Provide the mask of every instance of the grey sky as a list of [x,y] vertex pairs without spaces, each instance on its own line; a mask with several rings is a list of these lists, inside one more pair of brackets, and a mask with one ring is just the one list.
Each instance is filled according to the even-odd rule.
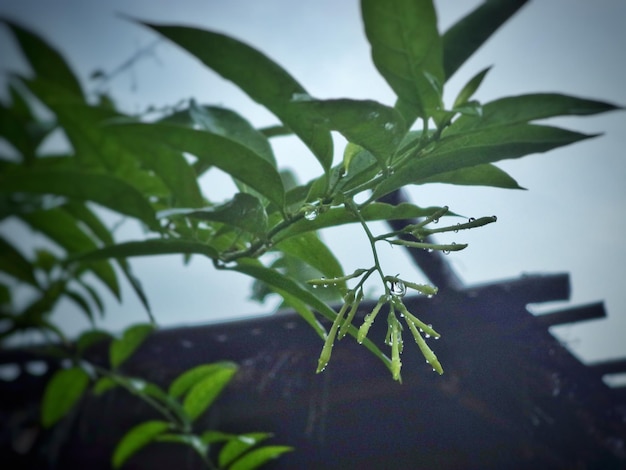
[[[626,289],[622,288],[626,249],[621,238],[626,229],[625,198],[626,112],[616,112],[596,117],[554,121],[559,125],[587,133],[604,132],[603,136],[544,154],[498,164],[530,191],[515,191],[435,185],[412,187],[408,194],[417,205],[449,205],[453,211],[469,216],[498,215],[498,223],[478,230],[445,239],[471,243],[466,251],[449,255],[449,261],[467,284],[494,281],[527,273],[569,272],[572,280],[572,305],[605,300],[609,319],[556,328],[559,337],[586,362],[626,354]],[[372,65],[360,21],[358,1],[291,2],[287,0],[245,1],[133,1],[88,2],[77,0],[47,1],[0,2],[0,12],[45,36],[61,50],[86,84],[93,69],[110,71],[157,37],[148,30],[115,15],[115,11],[154,22],[186,24],[218,30],[250,43],[282,65],[316,97],[370,98],[392,105],[393,94]],[[483,102],[507,95],[552,91],[626,104],[626,66],[622,50],[626,42],[626,4],[620,0],[595,2],[552,0],[530,2],[475,55],[451,80],[446,93],[448,104],[467,80],[484,67],[494,65],[476,96]],[[268,311],[269,307],[247,302],[249,281],[238,275],[214,271],[210,263],[196,258],[185,268],[178,257],[133,260],[136,272],[142,280],[158,320],[164,325],[212,321]],[[137,112],[151,105],[170,105],[187,98],[232,108],[259,126],[276,123],[272,115],[175,46],[165,42],[109,84],[110,92],[125,111]],[[367,242],[359,228],[324,231],[323,238],[335,247],[346,272],[370,264]],[[273,141],[280,164],[295,169],[304,180],[320,171],[314,158],[292,138]],[[125,288],[123,306],[109,301],[106,325],[118,330],[128,323],[146,319],[133,294]],[[442,31],[480,2],[436,1]],[[385,250],[382,264],[406,277],[419,276],[401,249]],[[5,29],[0,29],[1,68],[25,70]],[[234,190],[216,173],[202,180],[207,196],[219,202]],[[66,303],[56,316],[72,333],[86,326],[78,312]],[[132,238],[141,236],[135,227],[125,225],[119,235]],[[1,228],[17,237],[24,230],[13,223]]]

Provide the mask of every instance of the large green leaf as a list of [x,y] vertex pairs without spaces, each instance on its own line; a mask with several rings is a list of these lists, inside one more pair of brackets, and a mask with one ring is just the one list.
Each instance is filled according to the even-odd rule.
[[[278,234],[276,238],[277,243],[285,239],[302,233],[340,225],[359,222],[359,218],[351,211],[343,207],[336,207],[320,214],[313,220],[302,220],[297,222]],[[381,220],[399,220],[424,217],[430,215],[441,208],[435,207],[423,208],[407,203],[403,203],[396,206],[384,203],[373,203],[368,205],[361,210],[361,215],[366,221]]]
[[189,27],[160,25],[143,23],[188,51],[209,67],[226,79],[233,82],[253,99],[268,108],[308,146],[326,171],[331,167],[333,153],[330,132],[318,125],[314,116],[301,113],[297,107],[293,106],[293,99],[306,94],[306,90],[280,66],[257,50],[233,38],[218,33]]
[[68,65],[59,52],[55,49],[46,41],[24,28],[12,22],[5,21],[15,36],[21,49],[34,71],[36,75],[56,84],[78,97],[83,97],[83,93],[79,82]]
[[423,184],[427,178],[431,178],[438,175],[477,165],[490,163],[504,159],[518,158],[529,154],[543,152],[579,141],[593,136],[553,127],[528,124],[519,124],[511,126],[490,128],[480,132],[456,135],[442,139],[432,152],[425,157],[412,159],[398,171],[382,182],[374,191],[374,197],[379,198],[397,189],[409,184]]
[[43,427],[50,427],[66,415],[81,397],[89,382],[89,376],[84,370],[78,367],[60,370],[55,373],[47,384],[44,393],[41,406],[42,420]]
[[553,93],[539,93],[501,98],[482,105],[482,116],[461,116],[444,132],[444,136],[484,130],[489,128],[507,126],[524,123],[535,120],[560,116],[583,115],[591,115],[618,109],[615,105],[609,103]]
[[199,159],[219,168],[257,191],[279,207],[283,207],[284,201],[284,190],[282,181],[278,172],[273,165],[246,147],[232,140],[219,135],[184,127],[164,124],[127,124],[116,126],[111,126],[111,130],[134,139],[151,142],[159,142],[183,152],[188,152],[194,155]]
[[0,175],[0,192],[9,193],[17,192],[58,195],[85,201],[92,201],[119,213],[137,218],[155,231],[159,229],[152,207],[140,192],[120,179],[110,175],[88,170],[64,168],[49,168],[45,169],[25,168],[14,168],[9,171],[3,171]]
[[463,63],[506,21],[522,6],[528,1],[526,0],[492,0],[484,2],[471,13],[461,19],[443,34],[444,66],[446,80],[450,78]]
[[127,242],[109,246],[96,250],[70,257],[70,261],[87,261],[111,258],[124,258],[142,256],[166,255],[173,254],[199,254],[204,255],[210,258],[218,258],[218,253],[214,248],[204,243],[191,240],[177,239],[147,239],[147,240]]
[[204,220],[221,222],[244,230],[254,234],[261,234],[266,232],[268,223],[267,214],[263,205],[257,198],[249,194],[243,193],[237,193],[232,200],[222,205],[212,207],[196,209],[175,209],[165,210],[158,213],[158,218],[170,218],[178,216],[184,216],[200,220]]
[[442,42],[437,27],[436,13],[431,0],[393,0],[384,2],[377,0],[362,0],[361,5],[365,32],[371,46],[373,61],[378,70],[394,91],[403,105],[410,108],[414,115],[421,117],[429,116],[430,112],[441,105],[441,90],[436,89],[443,85],[444,78]]
[[335,99],[333,100],[311,100],[299,102],[299,106],[305,109],[313,109],[323,117],[325,124],[329,129],[338,131],[349,141],[366,149],[375,156],[382,168],[386,168],[390,158],[406,133],[406,125],[400,113],[394,109],[383,105],[375,101],[368,100]]
[[114,468],[119,468],[131,457],[144,447],[155,440],[161,434],[165,433],[170,427],[170,423],[158,420],[151,420],[139,424],[130,429],[117,444],[112,457],[112,464]]

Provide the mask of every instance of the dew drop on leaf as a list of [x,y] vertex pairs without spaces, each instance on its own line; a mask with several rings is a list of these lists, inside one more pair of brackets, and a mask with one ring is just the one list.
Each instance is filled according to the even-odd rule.
[[311,207],[306,210],[304,214],[304,218],[307,220],[312,221],[316,219],[319,213],[318,208],[314,207]]
[[398,280],[399,281],[391,282],[390,285],[390,293],[395,296],[399,297],[403,297],[406,293],[407,290],[405,285],[402,281]]

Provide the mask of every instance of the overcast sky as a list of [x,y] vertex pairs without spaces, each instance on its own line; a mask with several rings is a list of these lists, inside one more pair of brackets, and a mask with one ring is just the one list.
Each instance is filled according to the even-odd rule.
[[[409,188],[411,201],[421,206],[448,205],[454,211],[468,216],[498,215],[498,222],[482,229],[458,234],[444,240],[471,243],[468,249],[447,258],[467,285],[518,277],[524,273],[570,273],[572,286],[571,306],[604,300],[609,318],[552,329],[585,363],[626,355],[626,290],[623,286],[626,251],[625,176],[626,112],[615,112],[595,117],[559,119],[556,124],[587,133],[603,132],[604,136],[526,159],[498,163],[529,191],[430,185]],[[119,13],[154,22],[193,25],[226,33],[255,46],[283,66],[315,97],[373,99],[392,106],[393,94],[371,63],[356,0],[293,2],[288,0],[242,1],[107,1],[60,0],[0,2],[0,13],[44,35],[62,51],[90,91],[98,84],[88,79],[93,70],[113,71],[134,53],[156,41],[156,34],[115,14]],[[622,52],[626,41],[626,4],[621,0],[586,1],[554,0],[530,2],[485,45],[449,82],[446,94],[448,105],[465,82],[479,70],[494,65],[476,96],[482,103],[503,96],[534,92],[559,92],[626,105],[626,64]],[[158,321],[163,325],[191,324],[267,313],[272,308],[247,301],[250,281],[240,275],[214,271],[210,262],[197,258],[184,268],[179,257],[133,260],[133,266],[143,282]],[[140,112],[150,105],[165,106],[193,97],[200,102],[233,108],[259,127],[277,122],[272,115],[178,48],[162,40],[154,49],[106,86],[124,112]],[[324,231],[323,238],[336,250],[346,272],[371,265],[367,241],[360,228]],[[317,162],[299,142],[284,138],[273,142],[279,163],[296,171],[304,182],[319,171]],[[115,329],[147,318],[132,292],[125,286],[122,306],[109,299],[106,326]],[[28,71],[5,27],[0,29],[0,64],[3,70]],[[436,1],[442,31],[481,2]],[[383,266],[410,279],[420,276],[401,249],[383,250]],[[207,197],[218,202],[228,198],[235,189],[215,172],[202,179]],[[67,303],[54,316],[72,334],[87,326],[79,313]],[[10,222],[0,228],[9,237],[31,236],[18,223]],[[138,238],[142,234],[130,223],[120,228],[120,238]],[[559,304],[535,309],[539,312],[563,306]],[[49,146],[61,145],[56,138]],[[384,226],[373,224],[374,232]]]

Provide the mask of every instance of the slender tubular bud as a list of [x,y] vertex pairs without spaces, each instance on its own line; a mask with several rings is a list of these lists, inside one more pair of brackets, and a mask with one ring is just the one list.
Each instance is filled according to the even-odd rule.
[[410,329],[417,344],[423,355],[426,360],[439,375],[443,374],[443,369],[435,354],[434,353],[427,344],[422,336],[413,323],[407,319],[407,323]]
[[375,319],[383,305],[388,301],[387,295],[383,295],[379,298],[378,302],[370,313],[366,315],[363,323],[359,329],[357,337],[357,341],[360,345],[367,335],[368,332]]
[[337,337],[340,340],[345,336],[351,324],[360,303],[363,298],[363,293],[362,289],[361,289],[352,303],[351,307],[344,321],[339,330]]
[[354,292],[350,291],[344,298],[345,302],[335,318],[327,336],[319,358],[316,373],[322,372],[325,368],[330,360],[332,350],[339,326],[342,322],[345,313],[354,300]]
[[402,342],[401,337],[400,326],[398,321],[395,317],[391,322],[391,369],[392,375],[394,380],[401,381],[400,371],[402,366],[400,358],[400,352]]

